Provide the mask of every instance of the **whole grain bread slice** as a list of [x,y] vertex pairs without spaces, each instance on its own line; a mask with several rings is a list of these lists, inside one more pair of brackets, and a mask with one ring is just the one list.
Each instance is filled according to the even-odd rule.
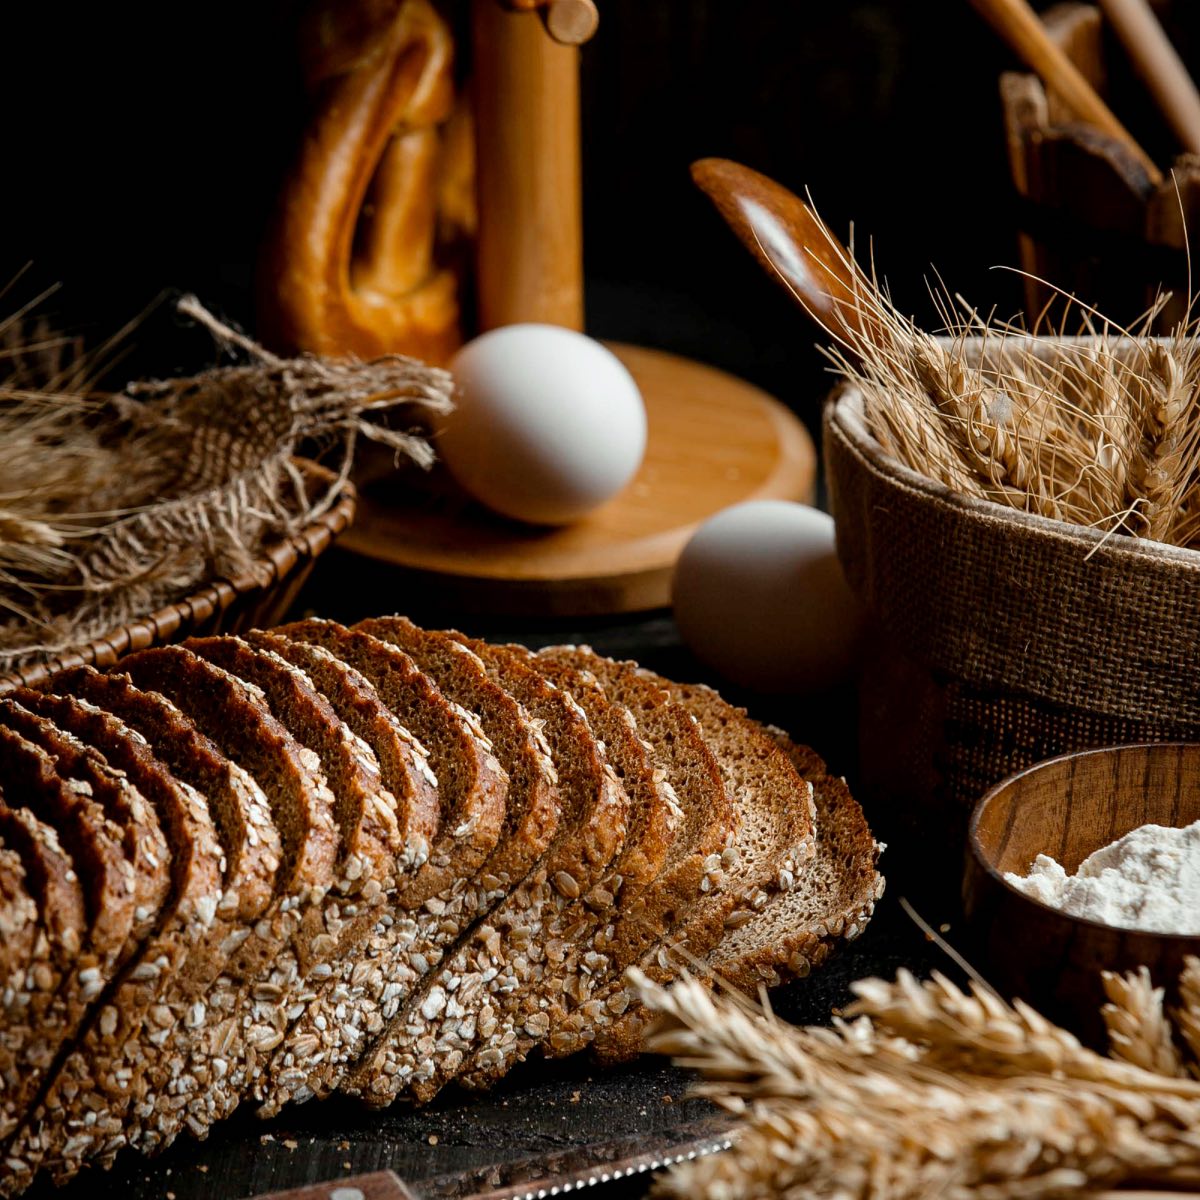
[[[4,1082],[0,1101],[0,1137],[7,1142],[23,1116],[29,1100],[24,1079],[30,1061],[36,1069],[49,1067],[56,1045],[55,1030],[48,1027],[48,1018],[55,1015],[64,983],[76,969],[88,937],[89,927],[83,888],[70,855],[64,849],[55,829],[25,808],[8,806],[0,785],[0,839],[19,858],[26,885],[38,911],[38,927],[28,968],[13,982],[14,996],[6,1002],[6,1019],[0,1046],[0,1078]],[[18,1191],[32,1178],[31,1165],[5,1149],[6,1177]]]
[[303,671],[356,736],[371,748],[376,757],[384,784],[396,802],[395,814],[403,846],[397,861],[398,878],[421,867],[428,860],[430,847],[438,829],[439,805],[436,776],[430,764],[429,751],[380,700],[380,696],[367,678],[320,646],[291,640],[273,631],[250,631],[245,637],[254,645],[272,651]]
[[588,907],[589,892],[600,882],[625,839],[629,801],[578,705],[569,695],[551,686],[511,651],[460,638],[484,661],[489,674],[543,725],[558,778],[562,809],[553,841],[540,863],[424,981],[343,1083],[342,1090],[361,1096],[372,1105],[386,1105],[403,1093],[425,1103],[450,1080],[479,1045],[487,1043],[499,1063],[522,1039],[549,1031],[540,984],[557,970],[557,949],[590,934],[603,915]]
[[788,756],[800,775],[813,785],[816,810],[816,854],[791,891],[774,894],[764,907],[739,926],[727,931],[706,960],[714,975],[755,996],[759,985],[774,987],[788,980],[805,977],[826,959],[839,942],[855,939],[867,925],[885,886],[877,865],[882,846],[876,842],[862,812],[843,779],[831,777],[811,748],[795,743],[785,732],[773,729],[768,731]]
[[393,936],[394,924],[383,926],[372,944],[371,973],[363,971],[361,958],[347,960],[286,1038],[280,1069],[282,1083],[263,1101],[262,1115],[275,1112],[297,1086],[300,1065],[319,1057],[321,1061],[300,1086],[307,1091],[327,1090],[331,1083],[330,1062],[322,1055],[321,1022],[378,1033],[383,1025],[370,1029],[363,1022],[382,1017],[372,1002],[360,1003],[362,993],[373,989],[370,976],[377,968],[398,1000],[418,976],[411,966],[436,963],[446,946],[472,926],[520,881],[546,850],[557,822],[559,803],[554,768],[543,736],[518,703],[490,679],[482,663],[471,651],[446,636],[423,631],[400,617],[364,622],[355,629],[407,654],[449,700],[475,715],[508,779],[504,826],[493,850],[473,879],[457,879],[452,888],[414,914],[415,929],[397,941]]
[[13,1118],[21,1119],[36,1094],[61,1047],[73,1038],[102,989],[134,949],[129,937],[134,924],[134,873],[123,849],[123,832],[107,818],[85,784],[59,776],[52,756],[10,728],[0,726],[0,772],[7,806],[26,810],[55,831],[81,887],[87,917],[86,936],[74,961],[65,970],[51,1001],[43,1006],[18,1061],[16,1087],[4,1097],[5,1124]]
[[[658,876],[668,858],[683,813],[665,770],[652,762],[650,745],[641,739],[635,719],[625,704],[610,702],[594,677],[538,657],[522,646],[506,648],[555,686],[571,695],[580,706],[630,800],[626,839],[603,879],[591,891],[589,905],[597,911],[607,910],[591,935],[568,944],[565,957],[543,993],[549,1025],[548,1036],[539,1039],[529,1030],[486,1070],[477,1068],[477,1058],[491,1047],[480,1047],[455,1079],[461,1087],[484,1088],[537,1045],[544,1044],[576,1014],[593,1002],[619,968],[618,947],[621,915],[636,904]],[[606,968],[599,967],[601,957],[608,959]]]
[[[377,882],[372,891],[377,900],[396,883],[396,861],[404,849],[395,810],[395,798],[384,786],[379,764],[371,747],[357,738],[302,670],[273,652],[234,637],[189,638],[184,647],[260,690],[273,715],[301,745],[314,752],[334,798],[333,814],[338,833],[338,856],[335,877],[339,890],[346,894],[360,894],[369,880]],[[340,946],[337,954],[349,953],[349,944]]]
[[129,937],[139,944],[153,928],[170,887],[170,854],[157,814],[125,774],[113,769],[101,754],[61,728],[51,719],[28,708],[11,695],[0,698],[0,724],[19,733],[51,756],[60,775],[84,784],[106,815],[122,832],[123,851],[132,868],[134,885],[134,920]]
[[[680,914],[680,919],[659,944],[644,953],[638,965],[647,976],[660,982],[673,978],[681,957],[704,958],[715,944],[728,924],[743,921],[742,913],[762,911],[774,892],[789,891],[815,852],[814,813],[811,784],[801,779],[786,754],[759,724],[704,685],[676,684],[630,663],[606,666],[594,662],[593,669],[603,681],[615,673],[635,672],[667,691],[672,700],[692,716],[720,768],[726,791],[733,797],[738,810],[738,825],[731,849],[736,857],[725,870],[737,886],[713,888]],[[632,998],[627,1010],[617,1021],[597,1030],[594,1049],[601,1061],[623,1061],[640,1053],[644,1031],[651,1018]]]
[[176,777],[156,758],[143,737],[117,719],[82,700],[21,689],[12,698],[100,752],[111,769],[121,771],[147,803],[165,834],[171,889],[153,930],[138,954],[104,991],[86,1026],[52,1073],[13,1150],[32,1166],[35,1161],[61,1183],[89,1160],[109,1161],[124,1142],[123,1124],[111,1104],[115,1100],[122,1112],[134,1073],[124,1053],[129,1041],[170,1028],[176,1017],[165,1001],[195,948],[212,931],[222,897],[224,855],[203,796]]
[[679,922],[681,912],[724,883],[725,870],[736,866],[736,851],[732,848],[737,814],[718,767],[692,716],[671,701],[668,690],[652,679],[582,648],[552,646],[535,656],[541,670],[575,672],[594,687],[601,687],[611,701],[626,706],[635,718],[641,736],[646,739],[651,759],[670,787],[680,809],[676,832],[666,861],[653,883],[629,904],[620,906],[612,942],[614,972],[588,999],[553,1029],[542,1050],[554,1058],[576,1053],[594,1041],[598,1030],[608,1027],[627,1010],[631,998],[619,973],[661,942],[665,934]]
[[[277,1072],[278,1089],[263,1112],[273,1111],[285,1096],[298,1101],[331,1093],[361,1054],[366,1040],[381,1033],[421,976],[435,966],[444,950],[469,929],[467,891],[495,849],[504,823],[510,782],[477,718],[452,700],[398,647],[327,621],[311,620],[280,628],[276,635],[321,647],[363,675],[402,723],[428,747],[442,806],[439,831],[426,862],[407,886],[399,889],[392,905],[359,951],[348,980],[338,976],[318,993],[289,1031],[286,1070]],[[428,942],[430,919],[436,924],[437,942]],[[305,1065],[317,1055],[315,1072]]]
[[17,852],[6,845],[0,836],[0,1015],[0,1054],[10,1018],[26,975],[32,964],[39,927],[37,906],[26,885],[25,869]]
[[[335,890],[338,843],[333,798],[314,752],[298,743],[270,711],[261,691],[179,645],[139,652],[120,664],[137,686],[163,694],[187,714],[226,755],[251,773],[267,797],[283,850],[271,907],[230,953],[205,997],[205,1036],[194,1039],[185,1075],[192,1097],[177,1107],[159,1108],[152,1130],[142,1126],[130,1140],[135,1144],[160,1146],[172,1140],[185,1125],[198,1136],[238,1105],[246,1080],[253,1077],[261,1059],[279,1044],[290,1000],[315,965],[330,960],[343,926],[357,915],[356,898],[341,895]],[[216,1058],[226,1067],[202,1087],[198,1077],[210,1072]],[[181,1086],[172,1099],[185,1095]]]
[[[139,689],[124,675],[83,667],[56,676],[55,686],[93,707],[117,715],[193,795],[204,799],[221,848],[222,889],[215,919],[207,934],[193,947],[182,970],[174,974],[148,968],[167,980],[160,1001],[172,1017],[144,1037],[127,1038],[122,1049],[130,1083],[120,1098],[108,1097],[106,1111],[99,1116],[109,1135],[104,1157],[130,1141],[153,1149],[175,1129],[178,1109],[208,1086],[210,1074],[221,1070],[216,1057],[198,1065],[198,1048],[212,1036],[206,1002],[215,980],[249,935],[252,927],[271,910],[284,848],[267,799],[254,778],[201,733],[193,721],[160,694]],[[228,1019],[221,1026],[222,1037],[233,1038],[238,1028]]]

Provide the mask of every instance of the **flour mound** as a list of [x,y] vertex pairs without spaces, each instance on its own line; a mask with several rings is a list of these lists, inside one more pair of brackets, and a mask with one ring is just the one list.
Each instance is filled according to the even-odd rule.
[[1025,877],[1006,872],[1004,880],[1025,894],[1067,914],[1123,928],[1169,934],[1200,935],[1200,820],[1184,828],[1146,824],[1088,856],[1072,876],[1052,857],[1039,854]]

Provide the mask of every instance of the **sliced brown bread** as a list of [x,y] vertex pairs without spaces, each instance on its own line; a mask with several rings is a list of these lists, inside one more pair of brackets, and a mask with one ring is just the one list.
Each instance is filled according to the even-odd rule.
[[672,701],[666,689],[646,676],[584,650],[571,647],[553,647],[538,653],[536,660],[544,671],[573,671],[632,712],[658,771],[670,786],[680,808],[678,827],[667,859],[655,881],[630,904],[621,906],[611,944],[615,971],[588,1000],[553,1029],[542,1050],[550,1057],[576,1053],[594,1040],[597,1032],[621,1017],[631,1000],[619,973],[657,944],[677,923],[681,912],[708,892],[723,885],[725,869],[736,867],[736,853],[732,848],[737,814],[717,764],[691,716]]
[[397,873],[400,878],[424,865],[438,828],[439,806],[436,776],[429,762],[429,751],[382,702],[375,688],[362,674],[320,646],[292,640],[273,632],[253,631],[245,635],[252,644],[274,652],[303,671],[356,736],[374,751],[384,784],[396,802],[395,814],[403,845],[397,861]]
[[[355,629],[403,652],[436,683],[442,694],[465,711],[474,713],[508,779],[505,821],[495,848],[473,878],[458,880],[445,893],[429,899],[413,917],[415,928],[394,939],[395,923],[380,928],[371,960],[390,986],[393,999],[401,1002],[421,973],[438,962],[443,952],[520,881],[545,852],[557,823],[559,804],[555,773],[549,750],[539,730],[516,701],[491,680],[476,654],[444,635],[422,631],[401,617],[364,622]],[[371,990],[370,978],[357,958],[346,963],[286,1038],[281,1084],[263,1103],[263,1116],[276,1111],[299,1076],[299,1067],[323,1050],[320,1024],[362,1029],[367,1035],[378,1034],[382,1027],[366,1028],[364,1019],[382,1018],[375,1005],[358,1003],[362,992]],[[329,1087],[329,1063],[324,1058],[302,1085],[306,1092]]]
[[[299,743],[314,752],[334,798],[333,814],[339,837],[335,884],[342,893],[359,895],[370,880],[376,882],[371,891],[377,902],[396,882],[395,862],[404,849],[396,817],[394,796],[384,787],[378,761],[369,745],[359,741],[303,671],[271,651],[234,637],[189,638],[184,647],[261,690],[271,712]],[[347,945],[339,947],[338,954],[350,951]]]
[[[0,1044],[0,1078],[4,1081],[0,1100],[0,1138],[7,1140],[17,1127],[30,1100],[24,1079],[30,1062],[44,1070],[49,1066],[58,1043],[57,1028],[60,989],[75,971],[88,938],[89,926],[83,888],[70,855],[65,851],[54,828],[25,808],[8,806],[0,786],[0,839],[19,859],[28,891],[38,909],[38,928],[28,969],[14,982],[15,994],[6,1007],[5,1029]],[[6,1150],[4,1158],[7,1175],[18,1191],[32,1178],[31,1165]]]
[[414,878],[401,885],[394,903],[410,908],[443,891],[458,878],[475,873],[492,852],[503,826],[508,780],[475,716],[445,698],[432,680],[402,650],[328,620],[310,619],[279,627],[275,632],[290,639],[320,646],[364,675],[377,691],[381,700],[430,752],[430,762],[438,783],[440,807],[438,836],[428,860]]
[[[154,1131],[138,1130],[137,1145],[163,1145],[185,1125],[198,1136],[238,1104],[245,1081],[254,1076],[260,1062],[281,1040],[287,1007],[314,965],[329,961],[344,925],[356,915],[354,898],[333,894],[338,847],[333,798],[314,752],[300,744],[272,714],[260,690],[178,645],[137,653],[120,664],[137,686],[161,693],[183,710],[228,756],[252,774],[270,802],[273,822],[280,832],[283,854],[272,905],[226,960],[204,999],[208,1035],[194,1040],[187,1074],[194,1095],[172,1110],[157,1112]],[[214,1058],[225,1064],[225,1070],[201,1087],[197,1076],[211,1071]]]
[[37,905],[26,887],[25,869],[17,852],[6,846],[0,836],[0,1013],[4,1013],[4,1022],[0,1029],[0,1054],[9,1017],[23,988],[25,975],[32,964],[39,926]]
[[784,731],[769,730],[801,775],[813,784],[816,809],[816,854],[791,891],[774,894],[763,908],[738,927],[728,930],[707,958],[714,975],[753,995],[760,984],[772,987],[790,979],[801,978],[825,960],[839,941],[853,940],[864,930],[885,887],[876,865],[882,848],[874,839],[861,810],[844,781],[828,775],[821,761],[810,748],[793,742]]
[[[442,807],[439,830],[428,859],[410,883],[398,890],[392,911],[385,914],[360,949],[349,980],[338,978],[320,992],[288,1033],[289,1064],[275,1075],[279,1087],[263,1114],[276,1108],[284,1092],[296,1101],[326,1095],[339,1086],[347,1069],[361,1056],[365,1040],[379,1036],[422,975],[436,966],[443,951],[469,930],[467,890],[496,847],[505,819],[509,780],[478,720],[446,696],[403,650],[365,634],[326,621],[310,620],[283,627],[276,634],[322,647],[366,677],[383,701],[428,749]],[[430,917],[437,921],[437,944],[426,942]],[[312,1072],[304,1062],[321,1068]]]
[[[207,1045],[213,1034],[207,1003],[210,990],[231,956],[236,954],[259,919],[270,912],[283,853],[282,841],[264,792],[246,770],[229,759],[176,707],[159,694],[140,690],[124,674],[103,674],[85,666],[56,677],[55,686],[118,717],[141,738],[175,778],[205,800],[221,847],[222,889],[216,917],[207,934],[193,948],[182,971],[168,976],[160,1001],[172,1015],[171,1023],[157,1023],[152,1034],[127,1040],[123,1046],[124,1068],[129,1070],[129,1086],[120,1098],[107,1097],[107,1112],[100,1117],[111,1134],[105,1157],[126,1141],[151,1147],[162,1142],[176,1126],[178,1109],[208,1085],[210,1074],[223,1068],[217,1057],[195,1066],[198,1046]],[[239,1031],[236,1022],[227,1018],[218,1025],[221,1039],[232,1039]]]
[[61,1183],[89,1159],[108,1160],[125,1141],[120,1117],[109,1102],[127,1097],[134,1074],[123,1051],[131,1039],[151,1036],[174,1023],[175,1015],[164,1001],[196,946],[212,930],[223,892],[223,853],[205,801],[197,791],[174,777],[149,749],[145,739],[117,719],[80,700],[19,689],[12,697],[100,752],[111,769],[121,771],[143,798],[165,832],[172,887],[152,934],[101,997],[86,1026],[54,1072],[13,1149],[24,1161],[36,1162]]
[[540,983],[557,969],[557,948],[589,935],[608,909],[588,907],[589,892],[601,881],[625,838],[629,801],[578,705],[565,693],[555,689],[511,651],[460,638],[480,657],[491,676],[543,726],[559,780],[561,811],[554,839],[540,864],[421,985],[341,1087],[375,1105],[387,1104],[403,1093],[425,1103],[456,1074],[476,1048],[485,1043],[501,1058],[524,1037],[543,1035],[548,1029]]
[[149,752],[170,772],[171,776],[204,800],[223,853],[224,889],[218,915],[240,927],[258,920],[272,900],[283,851],[282,840],[272,818],[270,804],[252,775],[225,755],[184,712],[159,693],[140,689],[123,673],[104,673],[82,666],[54,677],[54,696],[81,701],[98,715],[115,717],[144,741]]
[[140,943],[154,926],[170,887],[170,852],[157,815],[125,773],[113,769],[102,755],[59,727],[52,719],[30,710],[11,696],[0,697],[0,724],[19,733],[51,756],[60,775],[84,784],[109,819],[122,830],[124,854],[132,867],[134,884],[134,922],[129,937]]
[[87,917],[87,934],[79,953],[63,975],[52,1001],[42,1009],[18,1063],[17,1087],[4,1098],[7,1113],[19,1118],[33,1100],[60,1048],[74,1038],[90,1007],[95,1003],[109,979],[136,947],[129,939],[134,923],[134,875],[123,849],[123,832],[107,818],[85,784],[59,776],[53,757],[11,729],[0,726],[0,773],[5,801],[10,808],[23,808],[55,831],[81,886]]
[[[697,959],[707,955],[729,923],[739,923],[742,913],[760,911],[775,891],[788,891],[814,854],[814,812],[811,784],[801,779],[785,753],[760,726],[705,685],[678,685],[628,663],[605,667],[595,662],[592,669],[604,681],[614,672],[636,672],[668,691],[672,700],[694,717],[720,768],[725,786],[738,808],[738,827],[732,847],[737,859],[728,871],[736,886],[712,889],[684,910],[679,921],[658,946],[647,951],[637,965],[650,977],[660,982],[671,979],[683,954]],[[623,1017],[596,1032],[595,1051],[603,1061],[621,1061],[640,1053],[644,1030],[650,1019],[640,1005],[631,1003]]]
[[522,646],[505,647],[556,687],[572,696],[579,704],[630,800],[626,839],[603,879],[591,890],[592,906],[608,908],[592,934],[569,944],[559,968],[549,975],[550,984],[543,992],[549,1024],[547,1037],[537,1038],[529,1029],[505,1051],[499,1063],[488,1053],[489,1067],[483,1071],[476,1067],[477,1058],[492,1048],[483,1045],[455,1078],[461,1087],[478,1088],[489,1086],[498,1071],[504,1071],[550,1037],[586,1005],[590,1004],[618,968],[616,949],[620,914],[637,903],[659,874],[668,857],[682,813],[665,771],[652,763],[649,745],[641,740],[635,721],[628,708],[618,702],[610,702],[596,680],[568,667],[540,659]]

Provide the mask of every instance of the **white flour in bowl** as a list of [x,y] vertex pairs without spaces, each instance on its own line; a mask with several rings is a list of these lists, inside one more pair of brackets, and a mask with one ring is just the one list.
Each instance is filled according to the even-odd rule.
[[1026,877],[1007,872],[1004,877],[1009,884],[1033,898],[1065,913],[1119,927],[1169,934],[1200,935],[1200,820],[1182,829],[1147,824],[1091,854],[1072,876],[1051,856],[1037,855]]

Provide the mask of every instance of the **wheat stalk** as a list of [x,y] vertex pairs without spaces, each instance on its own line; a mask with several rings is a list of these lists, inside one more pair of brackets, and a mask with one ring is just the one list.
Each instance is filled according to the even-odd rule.
[[994,323],[941,289],[931,292],[945,329],[935,339],[897,310],[876,277],[851,264],[857,327],[827,352],[835,371],[859,391],[868,427],[885,451],[898,461],[964,495],[990,500],[1016,509],[1109,532],[1121,532],[1187,546],[1200,545],[1200,381],[1196,345],[1200,317],[1180,325],[1168,341],[1154,340],[1147,333],[1164,305],[1163,296],[1129,330],[1115,326],[1093,310],[1074,305],[1083,344],[1062,342],[1073,303],[1066,304],[1057,339],[1038,339],[1011,325]]
[[1104,989],[1109,1002],[1102,1007],[1102,1014],[1108,1034],[1110,1053],[1113,1057],[1156,1074],[1185,1078],[1187,1074],[1174,1043],[1171,1026],[1164,1009],[1164,989],[1153,987],[1148,969],[1143,966],[1137,971],[1121,975],[1107,971],[1102,973]]
[[1179,983],[1181,1005],[1173,1015],[1182,1041],[1188,1048],[1191,1058],[1190,1071],[1200,1079],[1200,958],[1188,955]]
[[[657,1194],[694,1200],[741,1198],[958,1198],[1053,1197],[1128,1180],[1161,1181],[1200,1164],[1200,1084],[1094,1054],[1025,1005],[1008,1005],[981,985],[964,992],[940,975],[923,982],[902,971],[893,984],[877,979],[859,981],[853,1019],[835,1021],[831,1028],[794,1029],[736,995],[718,996],[686,976],[668,990],[632,971],[630,983],[659,1018],[648,1044],[702,1073],[697,1090],[742,1117],[733,1150],[677,1168],[658,1182]],[[1200,1001],[1200,961],[1189,964],[1193,1000]],[[1137,976],[1122,999],[1143,998]],[[1125,1008],[1136,1020],[1137,1003]]]
[[[10,352],[0,363],[0,673],[83,642],[173,602],[200,584],[217,578],[272,577],[261,555],[265,544],[297,532],[334,504],[349,471],[356,442],[362,436],[383,443],[399,457],[427,466],[433,454],[422,434],[378,423],[377,415],[396,413],[408,424],[449,408],[449,374],[395,355],[368,362],[277,358],[219,322],[189,296],[179,307],[251,361],[185,378],[135,384],[115,396],[93,396],[88,370],[65,359],[67,346],[43,337],[37,353],[15,344],[16,325],[4,331]],[[334,472],[334,482],[315,496],[291,460],[301,442],[316,446]]]

